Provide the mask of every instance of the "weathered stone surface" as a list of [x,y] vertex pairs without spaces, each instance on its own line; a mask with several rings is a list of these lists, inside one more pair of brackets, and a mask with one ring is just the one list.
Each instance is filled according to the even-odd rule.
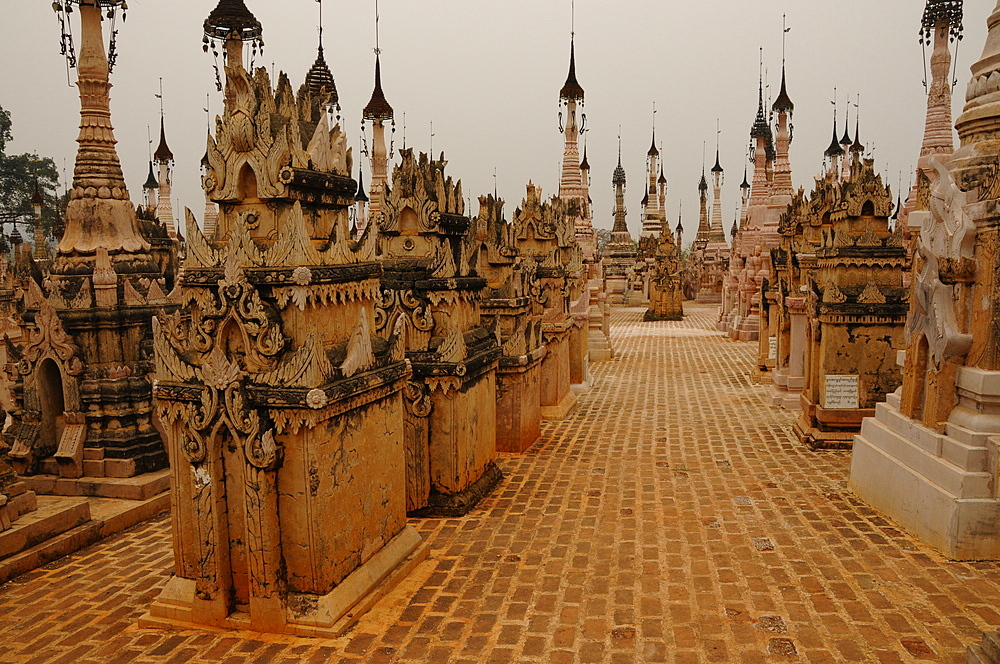
[[[1000,299],[996,275],[1000,265],[1000,194],[996,178],[998,164],[996,141],[1000,120],[1000,105],[987,81],[997,80],[1000,51],[1000,3],[988,20],[989,36],[980,61],[973,66],[966,106],[956,125],[962,145],[947,161],[931,157],[936,151],[928,149],[926,155],[937,176],[925,183],[928,198],[909,213],[909,224],[921,226],[914,238],[913,268],[902,387],[866,421],[856,441],[851,473],[851,489],[864,500],[953,559],[1000,559],[1000,504],[996,491],[998,440],[1000,433]],[[947,56],[947,20],[929,27],[937,36],[935,73],[940,76],[942,57]],[[933,129],[929,103],[928,133]]]
[[251,74],[243,68],[242,43],[232,33],[227,39],[226,108],[209,142],[205,189],[221,207],[215,237],[206,239],[189,210],[184,275],[171,297],[181,310],[159,315],[155,322],[157,417],[170,447],[175,573],[141,622],[149,627],[195,625],[326,637],[338,635],[427,553],[420,537],[406,525],[403,390],[412,373],[405,356],[406,324],[381,325],[376,309],[382,271],[375,259],[378,229],[371,224],[357,242],[351,238],[348,212],[356,186],[350,178],[351,162],[340,127],[329,128],[326,110],[304,85],[296,97],[284,73],[274,89],[264,68]]
[[[407,477],[406,504],[408,513],[436,514],[435,505],[442,504],[439,516],[453,516],[456,504],[470,510],[485,492],[476,484],[493,468],[496,455],[496,369],[501,353],[497,337],[481,318],[481,308],[488,281],[476,271],[480,260],[489,263],[489,247],[484,260],[482,245],[471,239],[472,220],[466,216],[460,183],[443,173],[448,162],[402,150],[400,163],[393,171],[391,188],[382,211],[371,217],[377,230],[380,256],[384,270],[376,317],[376,330],[406,329],[405,353],[415,372],[404,393],[405,408],[404,439]],[[494,256],[499,261],[499,247],[493,246]],[[489,472],[493,486],[497,476]]]
[[[747,342],[732,342],[715,330],[716,308],[689,304],[684,321],[645,323],[640,309],[614,309],[614,333],[619,359],[594,366],[595,384],[565,421],[544,423],[544,439],[524,455],[504,455],[497,461],[506,477],[502,486],[465,517],[409,521],[431,546],[431,556],[341,638],[321,639],[215,631],[135,628],[135,618],[162,589],[173,566],[170,519],[156,520],[0,587],[0,636],[5,659],[55,661],[61,658],[214,661],[444,661],[549,663],[587,658],[598,664],[681,660],[743,662],[785,661],[767,653],[773,639],[789,639],[802,661],[912,661],[907,645],[920,640],[942,661],[964,661],[967,646],[982,642],[982,632],[995,630],[1000,591],[997,563],[951,563],[846,492],[849,457],[844,452],[809,453],[787,435],[795,413],[769,408],[767,389],[750,383],[738,370],[752,365],[756,350]],[[768,537],[775,550],[758,552],[751,540]]]
[[[794,429],[800,440],[813,448],[849,447],[865,416],[874,415],[874,406],[900,385],[902,379],[895,367],[895,352],[903,347],[903,334],[908,296],[902,285],[902,275],[908,265],[899,235],[889,230],[888,219],[893,207],[892,195],[874,170],[873,160],[863,160],[855,153],[848,179],[841,181],[839,172],[832,170],[827,174],[828,185],[819,185],[812,198],[830,197],[824,206],[829,214],[829,225],[822,227],[822,244],[815,250],[816,266],[809,276],[807,313],[808,323],[805,357],[806,374],[801,399],[803,413]],[[789,217],[785,223],[793,225],[803,222]]]
[[645,252],[652,260],[649,276],[649,298],[650,306],[643,319],[649,321],[662,320],[681,320],[683,316],[683,300],[682,283],[683,275],[680,250],[669,227],[665,227],[656,238],[651,236],[640,241],[640,254],[645,247]]

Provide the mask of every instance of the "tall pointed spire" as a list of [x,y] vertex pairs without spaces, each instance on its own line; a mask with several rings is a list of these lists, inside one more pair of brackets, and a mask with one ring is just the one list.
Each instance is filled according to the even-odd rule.
[[161,111],[161,116],[160,137],[158,146],[153,155],[156,163],[173,162],[174,156],[167,143],[165,135],[165,120]]
[[[585,157],[581,163],[579,144],[580,138],[586,131],[586,116],[582,111],[584,92],[576,78],[575,51],[575,33],[571,27],[571,47],[569,71],[566,82],[560,91],[559,129],[563,133],[564,145],[558,193],[560,199],[566,203],[566,210],[574,225],[574,231],[583,251],[585,261],[596,261],[597,249],[596,235],[593,226],[589,192],[589,165]],[[575,15],[575,3],[572,9]],[[575,22],[575,16],[570,20]]]
[[612,234],[624,234],[625,238],[630,242],[631,238],[628,231],[626,217],[626,210],[624,200],[624,196],[626,181],[626,174],[621,162],[621,147],[619,138],[619,147],[618,162],[613,174],[612,180],[615,190],[614,224],[612,230]]
[[585,94],[584,90],[577,80],[575,60],[575,37],[571,36],[571,51],[570,56],[569,69],[566,81],[560,91],[560,99],[565,100],[584,101]]
[[370,100],[363,110],[363,118],[367,120],[385,120],[394,118],[394,112],[392,106],[387,102],[382,88],[380,64],[380,54],[376,53],[374,81],[374,87]]
[[845,110],[845,119],[844,132],[840,141],[840,145],[845,153],[853,142],[849,132],[849,111],[850,107],[849,96],[848,98],[847,106]]
[[136,217],[124,179],[111,120],[109,66],[102,31],[103,8],[96,3],[80,4],[78,9],[81,21],[78,82],[81,105],[80,131],[77,141],[79,145],[74,169],[73,186],[66,212],[66,229],[56,250],[61,255],[78,253],[93,256],[98,249],[106,249],[109,253],[149,251],[149,245],[140,234]]
[[[777,125],[775,139],[775,155],[770,199],[768,205],[777,206],[783,209],[791,202],[794,191],[789,154],[792,138],[791,117],[794,110],[794,105],[787,91],[787,87],[785,66],[783,61],[780,93],[772,106],[772,111],[777,114]],[[782,28],[787,32],[788,28]]]
[[380,59],[381,50],[379,40],[379,19],[378,4],[376,0],[375,11],[376,44],[374,50],[376,56],[373,93],[363,112],[363,122],[368,120],[372,123],[371,180],[369,213],[372,220],[380,213],[387,187],[389,151],[386,144],[385,133],[385,120],[393,120],[394,114],[393,109],[386,99],[382,89]]
[[831,143],[824,153],[826,156],[831,158],[838,157],[844,153],[843,149],[838,141],[837,133],[836,110],[834,110],[833,130]]
[[784,112],[791,113],[794,109],[794,105],[788,94],[786,86],[786,76],[785,67],[783,63],[782,70],[781,86],[779,94],[772,106],[772,110],[777,113]]
[[[158,180],[159,184],[158,190],[158,201],[156,207],[156,218],[166,227],[168,234],[171,238],[177,238],[177,227],[173,212],[172,189],[172,167],[174,162],[173,155],[168,146],[165,135],[165,122],[161,104],[161,121],[159,145],[153,156],[159,170]],[[161,103],[162,105],[162,82],[161,84]]]
[[339,108],[339,97],[331,70],[325,60],[323,42],[322,0],[317,0],[319,5],[319,20],[317,57],[306,76],[305,82],[314,98],[325,93],[329,94],[328,106]]

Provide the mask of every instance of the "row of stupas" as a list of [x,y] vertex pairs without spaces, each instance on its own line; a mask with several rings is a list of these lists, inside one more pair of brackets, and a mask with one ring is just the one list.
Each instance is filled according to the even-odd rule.
[[[921,39],[933,43],[932,80],[928,97],[927,116],[916,181],[905,206],[901,230],[909,239],[907,250],[912,259],[909,308],[902,351],[887,359],[902,366],[902,386],[875,407],[874,417],[865,419],[853,447],[850,481],[854,494],[954,560],[1000,559],[1000,501],[996,492],[997,461],[1000,450],[1000,295],[997,288],[1000,191],[996,185],[997,160],[996,137],[1000,129],[1000,104],[996,101],[1000,71],[1000,2],[987,19],[988,36],[980,59],[973,66],[963,111],[955,123],[961,145],[955,151],[951,132],[950,43],[962,33],[962,3],[957,0],[928,0],[922,20]],[[981,650],[969,661],[992,661]]]
[[[221,0],[204,22],[205,49],[226,54],[218,81],[225,103],[208,136],[201,168],[207,206],[202,224],[186,209],[183,234],[174,220],[170,188],[174,166],[161,113],[160,143],[152,158],[142,206],[133,207],[122,177],[110,117],[110,66],[102,35],[105,16],[124,10],[124,2],[72,0],[81,22],[78,68],[81,103],[80,146],[64,231],[52,259],[36,262],[28,243],[17,244],[14,265],[0,264],[0,306],[8,323],[4,353],[14,381],[3,386],[10,418],[0,469],[0,548],[62,536],[18,518],[38,505],[51,512],[53,495],[95,496],[136,502],[71,539],[79,546],[172,506],[175,572],[142,624],[159,626],[196,625],[323,636],[340,635],[384,592],[420,563],[428,549],[406,516],[462,516],[500,481],[497,452],[523,452],[541,438],[541,420],[564,418],[590,383],[589,361],[612,358],[602,268],[592,221],[587,158],[577,148],[585,124],[572,40],[568,80],[560,93],[565,144],[559,195],[546,198],[533,183],[509,221],[495,196],[481,196],[478,216],[467,210],[461,182],[446,174],[447,160],[402,149],[397,157],[387,136],[395,114],[384,93],[377,47],[373,93],[363,112],[371,177],[366,191],[344,132],[331,120],[341,103],[320,42],[316,61],[297,91],[283,72],[273,82],[266,68],[248,69],[245,56],[263,46],[263,28],[242,0]],[[66,531],[99,520],[84,497],[62,506],[58,526]],[[37,556],[0,569],[12,574],[44,561]],[[64,26],[73,7],[62,4]]]
[[[902,206],[866,154],[857,117],[845,120],[842,134],[835,114],[831,142],[824,154],[824,168],[810,189],[793,190],[787,158],[792,107],[783,74],[781,94],[771,107],[778,120],[772,130],[761,93],[751,136],[755,143],[753,184],[746,187],[718,327],[734,339],[756,340],[758,378],[770,384],[773,405],[801,411],[793,431],[808,447],[851,449],[850,486],[855,495],[950,558],[961,560],[1000,559],[1000,506],[995,487],[1000,441],[1000,375],[997,243],[996,133],[1000,130],[1000,105],[995,101],[1000,58],[1000,2],[987,21],[989,34],[980,60],[973,66],[963,113],[955,124],[962,146],[954,150],[951,115],[951,43],[962,36],[962,0],[927,0],[921,24],[921,42],[933,46],[924,133],[914,184]],[[988,661],[988,649],[972,648],[969,661]]]

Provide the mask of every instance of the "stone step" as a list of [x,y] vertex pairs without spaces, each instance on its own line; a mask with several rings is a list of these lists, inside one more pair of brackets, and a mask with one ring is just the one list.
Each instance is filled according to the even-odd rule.
[[33,475],[22,478],[29,488],[39,494],[46,495],[75,496],[88,496],[145,501],[169,489],[170,479],[169,468],[128,478],[104,477],[83,477],[74,479],[64,478],[53,475]]
[[85,523],[91,519],[90,507],[85,499],[42,496],[38,498],[38,505],[35,510],[23,515],[13,523],[11,529],[0,533],[0,561],[26,550],[46,540],[59,535]]
[[169,510],[170,506],[170,492],[164,492],[149,499],[141,501],[95,498],[91,498],[86,501],[90,509],[90,520],[21,552],[0,561],[0,585],[20,575],[67,555]]
[[992,476],[986,472],[967,470],[944,458],[931,452],[917,440],[913,440],[907,435],[916,431],[911,422],[883,404],[878,404],[876,418],[865,418],[859,437],[913,472],[939,487],[943,491],[957,499],[993,500]]
[[996,631],[984,633],[983,639],[981,647],[987,657],[986,661],[992,664],[1000,664],[1000,632]]

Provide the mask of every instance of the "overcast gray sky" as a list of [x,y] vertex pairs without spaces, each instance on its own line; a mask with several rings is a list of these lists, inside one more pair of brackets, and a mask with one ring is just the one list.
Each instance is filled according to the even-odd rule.
[[[763,47],[773,97],[780,83],[782,14],[787,13],[787,87],[796,106],[791,157],[795,184],[809,187],[830,141],[833,88],[837,86],[841,120],[847,95],[861,94],[861,135],[895,192],[900,170],[906,188],[921,142],[925,104],[922,57],[917,38],[923,0],[785,0],[619,0],[576,0],[577,77],[585,89],[595,226],[611,227],[613,199],[611,175],[616,162],[619,126],[628,181],[629,227],[636,234],[654,99],[658,142],[662,142],[668,181],[668,213],[673,226],[681,200],[684,206],[685,243],[692,241],[697,223],[697,183],[702,169],[702,144],[707,141],[709,167],[714,162],[717,117],[721,125],[720,148],[727,179],[723,195],[727,229],[736,213],[745,150],[756,109],[759,47]],[[435,152],[445,150],[451,175],[461,178],[467,196],[494,191],[494,169],[510,216],[530,178],[548,194],[556,193],[563,140],[557,125],[558,93],[568,70],[570,0],[380,0],[383,88],[397,116],[396,146],[401,145],[406,112],[406,145],[428,151],[433,121]],[[204,150],[206,92],[214,115],[221,110],[221,95],[215,91],[212,58],[201,51],[202,22],[215,4],[215,0],[130,0],[127,21],[120,25],[118,64],[112,76],[112,110],[120,155],[133,199],[139,202],[146,173],[148,124],[155,135],[159,119],[158,78],[163,77],[168,139],[176,158],[175,197],[201,217],[203,204],[198,165]],[[0,33],[0,105],[12,112],[15,136],[9,151],[36,151],[72,168],[80,107],[75,87],[68,87],[65,62],[58,50],[58,24],[48,2],[9,3]],[[358,154],[361,111],[373,88],[374,0],[325,0],[325,50],[343,104],[343,124]],[[315,58],[317,3],[313,0],[245,1],[263,24],[266,49],[261,63],[285,70],[297,86]],[[956,118],[962,107],[970,66],[981,54],[992,0],[966,2],[965,35],[957,56]]]

